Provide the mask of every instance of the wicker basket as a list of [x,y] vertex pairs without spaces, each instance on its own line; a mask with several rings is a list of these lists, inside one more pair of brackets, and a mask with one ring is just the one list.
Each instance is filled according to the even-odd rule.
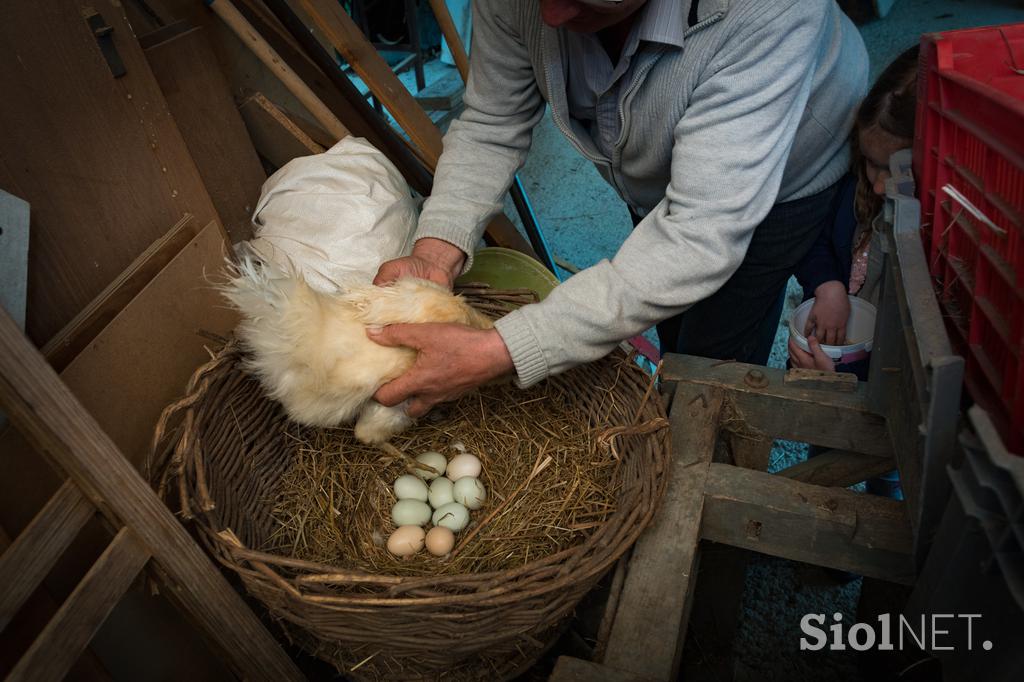
[[184,517],[194,519],[201,539],[214,557],[240,577],[249,593],[262,602],[292,640],[312,654],[329,661],[350,677],[366,679],[507,679],[527,669],[554,639],[578,602],[633,543],[648,524],[664,491],[669,453],[667,423],[661,401],[651,394],[651,379],[619,351],[604,359],[548,380],[562,383],[591,415],[600,392],[614,385],[622,398],[616,415],[590,426],[603,432],[602,441],[618,455],[619,508],[580,544],[512,570],[475,574],[418,577],[375,575],[254,551],[272,529],[266,502],[290,464],[283,427],[287,420],[279,405],[265,397],[257,381],[240,369],[241,351],[231,343],[193,375],[184,398],[165,410],[155,438],[153,475],[166,498],[176,498]]

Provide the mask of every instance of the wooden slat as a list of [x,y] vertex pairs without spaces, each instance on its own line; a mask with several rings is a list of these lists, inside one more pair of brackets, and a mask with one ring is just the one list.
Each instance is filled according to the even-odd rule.
[[830,487],[847,487],[896,469],[895,461],[889,457],[881,457],[839,450],[829,450],[816,456],[777,472],[778,476],[816,485]]
[[451,72],[446,74],[441,78],[417,93],[415,97],[416,102],[426,111],[449,110],[455,109],[461,105],[464,91],[463,80],[457,72]]
[[186,214],[180,221],[142,253],[84,309],[42,348],[42,353],[58,373],[68,366],[124,308],[199,232],[202,226],[190,215]]
[[3,588],[0,592],[0,632],[4,629],[18,610],[41,583],[54,564],[96,510],[71,481],[65,483],[0,557],[0,584]]
[[668,488],[654,521],[636,543],[604,659],[605,665],[637,675],[662,680],[675,679],[688,617],[687,611],[695,582],[705,482],[717,438],[723,395],[719,389],[683,382],[677,387],[670,416],[673,457]]
[[646,677],[615,669],[609,666],[568,656],[560,656],[550,677],[548,682],[654,682],[655,678]]
[[259,154],[278,169],[294,158],[321,153],[325,150],[315,142],[270,101],[260,93],[254,93],[243,102],[239,108],[247,129]]
[[197,27],[145,49],[146,56],[223,224],[233,243],[251,238],[252,231],[250,219],[266,175],[239,114],[227,83],[217,65],[202,28]]
[[913,539],[905,504],[888,498],[859,494],[842,488],[825,488],[773,475],[722,464],[711,464],[707,478],[702,529],[703,538],[770,555],[853,572],[863,575],[908,584],[914,581]]
[[[884,456],[893,453],[884,417],[872,411],[867,404],[866,384],[861,384],[854,393],[800,388],[784,382],[784,370],[731,362],[724,362],[691,356],[670,354],[664,359],[663,374],[664,380],[685,380],[726,389],[733,418],[740,418],[746,426],[767,437],[800,441],[828,447]],[[768,382],[763,388],[754,380],[754,387],[743,379],[754,369]]]
[[7,316],[0,313],[0,406],[37,450],[53,460],[104,513],[125,524],[152,553],[160,568],[176,588],[175,596],[241,674],[251,679],[296,680],[303,679],[297,668],[158,497]]
[[41,682],[63,679],[124,593],[130,586],[149,558],[149,554],[132,531],[123,527],[8,676],[7,682]]
[[299,4],[313,22],[316,28],[345,59],[366,83],[377,98],[388,110],[412,141],[424,162],[433,170],[436,166],[442,150],[441,133],[341,5],[333,0],[299,0]]
[[824,390],[832,390],[846,392],[853,392],[857,390],[858,380],[854,374],[798,368],[793,368],[786,371],[784,378],[785,383],[809,389]]

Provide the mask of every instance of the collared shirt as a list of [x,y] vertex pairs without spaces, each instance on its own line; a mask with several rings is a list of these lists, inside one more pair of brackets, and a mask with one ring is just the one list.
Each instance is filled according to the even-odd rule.
[[621,132],[619,104],[632,78],[635,63],[634,56],[648,43],[656,43],[682,49],[683,36],[687,26],[683,3],[678,0],[648,0],[632,27],[617,64],[613,63],[596,34],[567,31],[568,64],[566,78],[569,115],[586,126],[601,153],[610,158],[615,144]]

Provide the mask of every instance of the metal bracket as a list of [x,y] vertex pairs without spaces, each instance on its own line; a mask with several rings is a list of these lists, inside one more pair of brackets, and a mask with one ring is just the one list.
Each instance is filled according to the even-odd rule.
[[106,60],[114,78],[119,78],[125,75],[127,71],[114,43],[113,38],[113,29],[93,7],[87,7],[82,9],[82,14],[94,36],[102,54]]

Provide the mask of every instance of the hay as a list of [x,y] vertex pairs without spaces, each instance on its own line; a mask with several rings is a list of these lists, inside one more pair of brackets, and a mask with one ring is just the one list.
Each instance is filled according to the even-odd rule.
[[[431,449],[453,457],[459,444],[484,462],[481,477],[489,495],[484,507],[471,513],[471,526],[456,537],[460,544],[451,557],[436,558],[424,551],[409,559],[394,558],[383,546],[383,540],[395,529],[389,514],[395,500],[390,484],[407,470],[406,462],[385,456],[379,448],[356,441],[350,428],[314,429],[285,426],[294,464],[284,477],[271,504],[275,529],[261,550],[342,568],[394,575],[435,575],[509,570],[576,544],[615,511],[617,491],[613,478],[617,461],[610,446],[603,447],[586,411],[557,384],[546,382],[525,392],[509,385],[491,386],[436,410],[434,415],[393,440],[393,444],[412,457]],[[615,390],[601,397],[609,404],[598,412],[614,410]],[[542,468],[524,487],[534,468]]]

